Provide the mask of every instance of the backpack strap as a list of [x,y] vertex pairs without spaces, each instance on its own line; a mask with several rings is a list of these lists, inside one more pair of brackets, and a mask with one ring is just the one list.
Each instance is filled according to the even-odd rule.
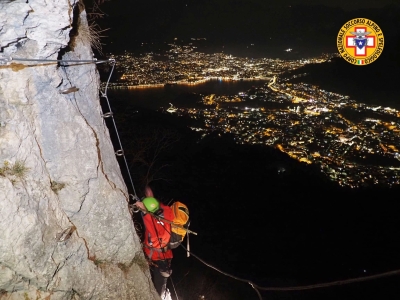
[[[186,239],[187,237],[187,257],[190,257],[190,249],[189,238],[190,234],[188,232]],[[189,228],[190,222],[187,224],[187,229]]]
[[154,251],[157,252],[158,252],[158,254],[159,258],[163,258],[161,257],[161,253],[165,253],[162,251],[164,250],[160,248],[156,248],[146,245],[145,243],[144,246],[149,249],[150,249],[149,257],[151,260],[154,252]]

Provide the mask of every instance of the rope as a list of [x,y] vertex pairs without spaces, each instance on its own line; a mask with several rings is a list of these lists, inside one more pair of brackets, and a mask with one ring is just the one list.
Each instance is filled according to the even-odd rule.
[[[341,285],[349,284],[351,283],[367,281],[380,278],[387,277],[400,274],[400,269],[398,270],[391,271],[374,275],[343,280],[336,281],[325,283],[302,286],[282,287],[262,287],[256,284],[249,280],[237,277],[221,270],[210,264],[206,262],[192,252],[190,252],[194,257],[207,266],[215,270],[224,275],[234,279],[240,281],[248,283],[256,290],[261,300],[262,299],[260,294],[259,294],[258,290],[269,291],[294,291],[309,290],[318,288],[322,288]],[[189,251],[181,244],[180,246],[186,250],[184,251]]]
[[[261,294],[260,293],[256,287],[255,287],[256,285],[250,281],[246,280],[247,279],[242,279],[238,277],[232,275],[228,273],[222,271],[208,263],[207,263],[199,257],[195,255],[186,248],[181,244],[180,244],[186,251],[186,252],[191,254],[201,262],[207,266],[219,272],[224,275],[240,281],[249,283],[256,292],[260,300],[262,300]],[[170,235],[171,237],[171,232],[166,229],[165,226],[162,225],[164,228]]]
[[[236,280],[250,284],[251,286],[256,292],[260,300],[262,300],[261,294],[260,293],[258,289],[260,288],[257,285],[250,281],[249,280],[240,278],[223,271],[210,264],[206,262],[202,259],[196,255],[191,252],[190,253],[191,255],[197,259],[202,263],[207,266],[228,277],[232,278]],[[185,251],[189,252],[189,250],[185,248],[182,244],[179,245],[185,249]]]
[[173,282],[171,275],[170,278],[174,291],[176,299],[177,300],[179,300],[178,294],[177,294],[174,283]]
[[294,291],[307,290],[319,288],[349,284],[351,283],[367,281],[380,278],[387,277],[400,274],[400,270],[393,270],[395,271],[391,271],[374,275],[356,278],[325,283],[304,286],[284,287],[270,287],[268,288],[256,286],[258,289],[268,291]]
[[115,60],[114,59],[104,60],[96,60],[98,59],[90,60],[58,60],[42,59],[22,58],[14,58],[10,57],[4,58],[5,57],[0,57],[0,62],[20,61],[24,61],[43,62],[55,62],[74,63],[94,63],[96,64],[109,62],[114,61],[115,63]]
[[111,117],[114,127],[118,141],[120,148],[116,153],[119,156],[123,156],[126,168],[130,181],[134,194],[134,198],[139,199],[138,198],[135,187],[134,186],[132,178],[126,158],[124,154],[122,145],[121,141],[113,115],[107,93],[108,86],[115,67],[115,59],[109,59],[108,62],[110,62],[112,66],[108,79],[105,86],[104,92],[100,90],[101,94],[101,96],[105,98],[106,99],[109,110],[110,111],[105,114],[102,116]]
[[[263,300],[259,290],[266,291],[295,291],[308,290],[328,287],[348,284],[356,282],[361,282],[380,278],[392,276],[400,274],[400,269],[374,275],[343,280],[336,281],[325,283],[302,286],[282,287],[262,287],[247,279],[244,279],[223,271],[212,265],[208,263],[192,252],[185,247],[181,243],[180,246],[188,253],[189,253],[197,259],[202,263],[208,267],[215,270],[220,273],[226,276],[239,281],[247,283],[255,290],[260,300]],[[168,230],[164,227],[167,232]]]

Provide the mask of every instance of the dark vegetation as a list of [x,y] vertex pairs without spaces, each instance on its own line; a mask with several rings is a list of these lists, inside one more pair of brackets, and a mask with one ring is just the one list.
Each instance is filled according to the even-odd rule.
[[[233,275],[249,279],[263,286],[287,286],[312,284],[375,274],[400,268],[399,258],[400,242],[398,237],[399,219],[398,189],[377,189],[353,190],[341,189],[324,177],[317,167],[308,166],[293,160],[278,150],[266,147],[236,145],[231,136],[216,133],[203,139],[187,127],[192,121],[136,107],[121,99],[110,99],[116,122],[138,194],[142,197],[144,167],[133,160],[132,143],[138,136],[143,138],[144,133],[165,132],[178,137],[156,157],[154,162],[156,166],[166,165],[156,175],[151,183],[157,197],[167,204],[171,199],[181,200],[189,206],[192,221],[191,228],[199,236],[190,236],[191,250],[209,263]],[[175,250],[173,281],[181,299],[197,299],[202,294],[207,299],[257,299],[257,295],[248,284],[239,282],[224,276],[205,266],[193,257],[187,259],[183,248]],[[374,282],[302,292],[264,292],[265,299],[364,299],[374,294],[378,298],[400,292],[394,277]],[[112,123],[106,118],[115,146],[118,150]],[[125,176],[128,188],[129,182],[123,160],[119,158],[121,169]],[[155,153],[151,146],[147,151]]]

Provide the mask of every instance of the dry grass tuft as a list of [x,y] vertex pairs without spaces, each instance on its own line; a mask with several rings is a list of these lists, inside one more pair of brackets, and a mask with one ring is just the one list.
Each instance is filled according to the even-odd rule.
[[78,20],[78,33],[84,41],[88,41],[93,49],[97,50],[97,52],[103,56],[101,39],[108,36],[103,35],[105,31],[110,29],[102,29],[96,22],[96,20],[104,17],[105,13],[100,9],[100,5],[110,0],[93,0],[91,6],[86,7],[83,3],[79,2],[80,4],[80,12],[86,9],[87,18],[89,26],[85,25],[87,24],[82,24],[81,20]]
[[58,192],[66,186],[66,184],[61,182],[51,181],[51,188],[57,195],[58,193]]
[[107,37],[102,34],[109,29],[101,29],[99,25],[94,22],[88,25],[84,25],[80,22],[79,26],[78,27],[78,36],[84,41],[89,42],[92,48],[96,50],[97,50],[100,55],[103,55],[102,48],[101,38]]
[[24,162],[20,161],[16,161],[12,166],[11,169],[11,173],[20,179],[25,177],[27,172],[30,169],[25,166]]
[[21,179],[25,178],[29,168],[26,167],[24,162],[19,160],[14,163],[15,164],[11,164],[7,161],[4,161],[3,165],[0,169],[0,176],[6,177],[10,179],[11,181],[15,183],[17,179]]

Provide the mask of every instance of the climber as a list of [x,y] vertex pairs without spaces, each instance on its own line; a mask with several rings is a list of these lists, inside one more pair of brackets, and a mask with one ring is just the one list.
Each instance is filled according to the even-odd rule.
[[172,221],[174,217],[171,208],[159,202],[154,196],[150,187],[146,187],[145,192],[145,197],[142,201],[138,201],[134,204],[142,211],[142,216],[145,228],[144,243],[144,251],[150,262],[150,268],[152,272],[154,285],[157,291],[161,296],[167,292],[167,281],[172,272],[171,267],[171,261],[173,257],[172,250],[167,247],[171,236],[171,224],[156,218],[155,216],[159,216],[164,219]]

